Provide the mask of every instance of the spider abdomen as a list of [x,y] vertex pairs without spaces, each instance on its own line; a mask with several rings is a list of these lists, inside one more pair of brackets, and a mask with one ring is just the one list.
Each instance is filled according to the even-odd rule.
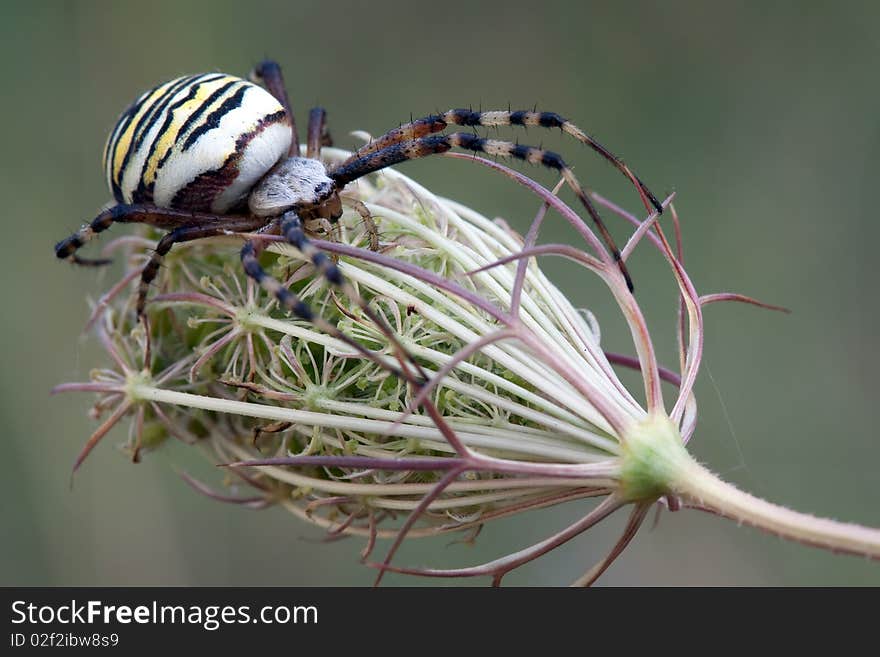
[[177,78],[144,93],[120,117],[109,138],[104,152],[104,169],[110,189],[118,203],[151,204],[162,207],[223,214],[239,203],[256,183],[287,153],[291,142],[291,121],[282,105],[267,91],[243,79],[223,74],[204,74]]

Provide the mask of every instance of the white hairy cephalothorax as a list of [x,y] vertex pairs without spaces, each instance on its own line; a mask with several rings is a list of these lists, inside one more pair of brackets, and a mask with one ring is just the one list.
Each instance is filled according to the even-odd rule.
[[320,160],[298,157],[291,157],[277,165],[252,191],[249,198],[249,207],[252,213],[258,216],[276,216],[289,209],[318,205],[329,199],[335,188],[333,181],[327,174],[326,168]]

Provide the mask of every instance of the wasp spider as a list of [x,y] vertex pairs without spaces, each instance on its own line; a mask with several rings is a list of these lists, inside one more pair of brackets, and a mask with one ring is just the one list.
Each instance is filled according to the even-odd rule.
[[[202,74],[173,79],[141,95],[121,116],[109,137],[104,153],[105,177],[117,203],[54,247],[57,256],[84,265],[102,265],[109,261],[80,258],[78,249],[115,223],[141,223],[167,230],[141,274],[136,308],[142,317],[150,283],[156,278],[162,259],[176,243],[232,233],[256,233],[280,235],[307,256],[330,284],[351,291],[336,264],[308,240],[306,227],[314,220],[334,222],[342,215],[341,189],[363,176],[401,162],[459,148],[503,158],[523,160],[559,171],[594,221],[632,290],[631,282],[619,252],[589,198],[561,155],[541,149],[477,136],[468,132],[441,133],[449,126],[534,126],[559,129],[594,149],[633,182],[645,205],[663,210],[655,197],[624,163],[572,123],[552,112],[451,110],[409,122],[368,143],[329,171],[320,160],[321,146],[327,142],[324,109],[310,110],[305,157],[301,154],[299,138],[278,64],[267,60],[256,67],[249,81],[223,74]],[[299,318],[317,323],[341,338],[340,332],[317,318],[305,303],[262,269],[257,259],[263,245],[258,236],[250,235],[240,253],[245,272]]]

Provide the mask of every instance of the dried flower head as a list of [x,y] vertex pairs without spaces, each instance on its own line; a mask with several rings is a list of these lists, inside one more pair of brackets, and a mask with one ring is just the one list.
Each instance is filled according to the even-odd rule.
[[[703,306],[714,301],[757,301],[735,294],[699,295],[652,214],[642,222],[595,194],[595,202],[637,227],[622,253],[624,260],[643,239],[664,254],[680,293],[679,372],[659,367],[646,322],[617,265],[586,223],[552,192],[504,166],[471,156],[465,158],[495,170],[532,191],[543,205],[525,237],[451,200],[441,198],[392,169],[347,189],[346,210],[335,234],[316,244],[337,256],[343,273],[396,335],[396,346],[353,300],[331,289],[295,249],[277,241],[263,254],[262,265],[333,324],[369,350],[371,358],[287,313],[239,270],[235,236],[177,246],[167,258],[160,291],[149,304],[149,340],[123,290],[136,278],[153,242],[145,237],[117,239],[106,248],[127,250],[130,272],[95,305],[93,323],[111,361],[87,383],[65,384],[56,389],[96,392],[95,416],[110,413],[83,448],[75,467],[120,418],[132,418],[128,447],[133,458],[172,437],[202,448],[233,477],[253,487],[252,498],[229,497],[191,479],[192,485],[218,499],[257,507],[275,503],[333,533],[366,536],[363,558],[368,561],[377,537],[395,537],[377,569],[433,576],[489,576],[497,584],[506,573],[573,538],[622,507],[631,506],[629,523],[607,557],[586,571],[575,583],[591,584],[624,549],[653,505],[699,507],[808,544],[875,557],[880,556],[880,531],[815,518],[765,503],[724,483],[692,459],[685,448],[698,421],[693,389],[703,352]],[[542,541],[481,565],[453,570],[413,569],[392,564],[392,556],[404,538],[475,529],[494,519],[589,496],[602,499],[586,516]],[[598,324],[588,311],[579,310],[543,275],[535,256],[553,254],[571,259],[602,280],[613,295],[632,334],[635,355],[607,354],[601,348]],[[570,244],[538,244],[539,227],[548,209],[564,217],[582,236],[586,250]],[[613,366],[639,369],[644,383],[644,407],[621,382]],[[382,242],[373,250],[355,202],[364,203],[378,224]],[[675,384],[679,392],[670,407],[663,399],[661,380]],[[401,357],[401,348],[419,365],[419,373]],[[326,158],[345,158],[343,151],[326,149]]]

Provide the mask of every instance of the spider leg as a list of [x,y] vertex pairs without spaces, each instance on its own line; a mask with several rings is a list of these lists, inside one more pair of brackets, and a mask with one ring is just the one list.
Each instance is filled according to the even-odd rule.
[[419,387],[429,379],[424,371],[404,349],[385,322],[373,311],[344,277],[338,267],[327,254],[319,250],[306,236],[300,219],[294,211],[288,211],[279,219],[277,225],[281,235],[311,261],[315,268],[330,284],[339,289],[356,302],[367,317],[378,327],[393,346],[401,369],[392,368],[356,340],[341,331],[333,324],[313,312],[309,305],[264,271],[258,260],[258,254],[262,249],[252,240],[247,241],[241,251],[241,260],[246,274],[256,281],[261,287],[278,300],[279,304],[301,319],[308,321],[329,335],[342,341],[363,355],[394,374]]
[[404,141],[416,139],[441,131],[449,125],[492,127],[503,126],[531,126],[551,129],[557,128],[596,151],[631,181],[641,196],[646,208],[651,212],[651,206],[661,214],[663,210],[662,205],[648,188],[629,168],[624,162],[583,130],[557,113],[520,110],[515,111],[507,110],[475,111],[467,109],[451,109],[444,113],[431,115],[412,121],[386,133],[362,147],[343,164]]
[[321,139],[321,143],[322,147],[333,147],[334,143],[333,139],[328,127],[325,124],[323,133]]
[[258,229],[266,224],[266,219],[257,217],[226,217],[220,222],[181,226],[164,235],[159,241],[152,255],[142,271],[138,291],[136,309],[138,318],[143,316],[149,287],[157,275],[163,258],[175,244],[236,232],[241,232]]
[[383,135],[372,140],[360,148],[338,166],[342,167],[351,163],[366,156],[402,142],[415,140],[445,130],[448,125],[439,113],[411,121],[387,132]]
[[109,264],[112,260],[104,259],[88,259],[79,257],[76,253],[79,249],[115,223],[141,223],[159,228],[172,229],[187,225],[198,225],[215,224],[221,221],[228,221],[230,217],[222,217],[213,214],[185,211],[146,205],[135,205],[119,204],[101,212],[97,217],[69,237],[57,243],[54,248],[57,258],[67,259],[79,265],[96,266]]
[[310,110],[307,137],[307,158],[319,159],[321,154],[321,149],[324,141],[326,130],[326,112],[322,107],[317,107]]
[[434,154],[446,152],[451,149],[454,145],[450,139],[451,135],[440,135],[403,141],[394,144],[383,149],[342,163],[335,167],[328,173],[329,177],[335,181],[338,189],[342,189],[351,182],[369,174],[402,162]]
[[292,140],[288,155],[292,157],[300,156],[299,136],[280,66],[277,62],[267,59],[256,65],[249,76],[252,81],[263,83],[271,94],[279,101],[286,111],[290,119],[291,124]]
[[550,151],[505,141],[486,139],[470,133],[453,133],[446,135],[438,135],[403,141],[355,160],[347,164],[343,163],[328,174],[340,188],[360,177],[401,162],[447,151],[454,147],[508,159],[518,159],[559,171],[587,211],[623,275],[629,289],[633,290],[632,281],[618,248],[597,211],[572,171],[559,154]]

